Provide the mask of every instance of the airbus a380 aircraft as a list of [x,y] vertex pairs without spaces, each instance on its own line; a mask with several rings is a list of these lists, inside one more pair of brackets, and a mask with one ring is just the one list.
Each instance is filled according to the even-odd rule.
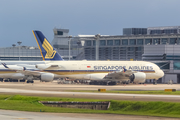
[[131,82],[140,83],[144,83],[146,79],[153,79],[157,80],[162,77],[164,76],[164,72],[155,64],[150,62],[140,61],[64,61],[61,57],[51,45],[45,36],[39,31],[33,31],[36,40],[40,50],[40,51],[44,61],[46,59],[45,64],[36,64],[36,68],[37,68],[49,73],[53,73],[55,75],[50,74],[45,76],[48,79],[53,79],[54,75],[58,76],[61,77],[68,77],[73,79],[92,80],[113,81],[125,81],[130,80]]
[[0,64],[0,78],[7,79],[28,79],[28,76],[26,76],[23,74],[15,71],[20,70],[22,70],[24,66],[25,68],[26,66],[26,69],[33,71],[38,71],[37,67],[36,69],[35,66],[37,64],[42,64],[45,62],[43,61],[1,61],[1,63],[4,63],[8,65],[9,67],[9,69],[5,68],[6,67],[2,67],[4,66]]

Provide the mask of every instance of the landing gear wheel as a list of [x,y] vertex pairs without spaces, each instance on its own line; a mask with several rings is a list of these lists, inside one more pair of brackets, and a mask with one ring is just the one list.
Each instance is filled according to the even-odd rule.
[[34,81],[32,81],[28,80],[27,83],[34,83]]

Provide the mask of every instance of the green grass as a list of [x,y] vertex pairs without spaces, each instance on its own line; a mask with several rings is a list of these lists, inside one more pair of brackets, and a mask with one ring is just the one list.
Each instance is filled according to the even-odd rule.
[[[121,114],[141,115],[157,116],[172,117],[179,117],[180,119],[180,103],[166,102],[156,102],[132,101],[128,101],[108,100],[88,99],[73,98],[69,98],[51,97],[37,97],[31,96],[13,95],[0,95],[0,109],[15,110],[25,111],[44,112],[48,112],[67,113],[102,113]],[[111,103],[111,107],[107,110],[99,110],[83,109],[69,108],[51,107],[45,106],[37,101],[69,101],[88,102],[108,101],[112,102]]]
[[[108,90],[105,92],[103,93],[118,93],[133,94],[151,94],[166,95],[180,95],[180,91],[172,92],[166,92],[162,90],[152,91],[117,91],[119,90],[115,91]],[[67,90],[67,92],[97,92],[97,93],[100,91],[96,90]]]

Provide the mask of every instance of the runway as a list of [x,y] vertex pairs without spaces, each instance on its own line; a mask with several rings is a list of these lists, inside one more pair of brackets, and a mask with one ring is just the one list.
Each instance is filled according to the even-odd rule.
[[159,95],[139,94],[132,94],[112,93],[103,93],[77,92],[68,92],[65,90],[87,90],[91,89],[96,90],[99,88],[112,89],[120,89],[126,90],[131,89],[129,90],[145,89],[145,88],[149,89],[153,88],[154,89],[163,89],[168,87],[175,88],[180,88],[180,85],[155,85],[143,86],[145,85],[137,86],[127,86],[126,89],[123,89],[126,87],[122,86],[101,86],[81,85],[66,85],[51,83],[44,84],[42,83],[29,84],[17,83],[1,83],[0,86],[0,93],[3,94],[18,94],[36,96],[47,96],[62,97],[81,98],[95,99],[118,100],[126,100],[145,101],[163,101],[180,102],[180,95]]
[[[56,97],[84,98],[93,99],[119,100],[123,100],[144,101],[163,101],[180,102],[180,95],[159,95],[137,94],[132,94],[110,93],[103,93],[75,92],[67,92],[67,90],[96,90],[100,88],[110,90],[163,90],[166,88],[172,89],[170,88],[178,89],[180,88],[180,84],[172,85],[162,85],[164,84],[158,85],[131,85],[127,86],[119,85],[113,86],[89,85],[67,84],[48,83],[44,83],[36,82],[34,84],[18,83],[1,83],[0,81],[0,94],[17,94],[35,96]],[[178,120],[178,118],[169,118],[159,117],[139,116],[127,115],[105,114],[88,114],[66,113],[54,113],[32,112],[14,111],[10,110],[0,110],[0,118],[3,119],[8,120],[17,119],[38,120],[50,120],[48,119],[57,120],[61,119],[66,120],[113,120],[122,120],[126,119],[131,120],[161,120],[159,119],[168,120]]]
[[63,92],[51,91],[47,91],[31,90],[26,90],[12,89],[4,88],[0,88],[0,92],[3,93],[24,93],[39,94],[52,94],[67,95],[84,95],[99,96],[107,96],[109,97],[114,96],[127,97],[125,96],[130,97],[150,97],[161,98],[165,98],[170,97],[174,99],[177,98],[179,99],[180,97],[180,95],[156,95],[140,94],[130,94],[114,93],[99,93],[83,92]]
[[0,110],[0,118],[3,120],[36,120],[126,120],[124,119],[133,120],[166,120],[180,120],[177,118],[171,118],[157,117],[141,116],[125,115],[107,114],[90,114],[68,113],[52,113],[34,112],[25,112],[21,111],[5,110]]
[[159,84],[155,85],[151,84],[147,84],[143,85],[141,84],[131,85],[133,84],[127,85],[108,85],[95,85],[77,84],[59,84],[56,82],[50,82],[44,83],[37,81],[36,80],[34,84],[21,83],[13,82],[15,83],[7,82],[0,82],[0,88],[10,88],[27,89],[44,90],[53,91],[57,91],[74,90],[95,90],[99,89],[114,90],[156,90],[173,89],[180,90],[180,84],[175,84],[171,85],[165,84]]

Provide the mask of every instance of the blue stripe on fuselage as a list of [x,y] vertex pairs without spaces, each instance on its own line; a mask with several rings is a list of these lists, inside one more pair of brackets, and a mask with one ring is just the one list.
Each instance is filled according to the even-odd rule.
[[[99,72],[97,71],[102,72],[111,72],[115,71],[119,72],[121,71],[113,70],[45,70],[43,71],[52,72]],[[153,70],[134,70],[132,71],[143,72],[156,72]]]

